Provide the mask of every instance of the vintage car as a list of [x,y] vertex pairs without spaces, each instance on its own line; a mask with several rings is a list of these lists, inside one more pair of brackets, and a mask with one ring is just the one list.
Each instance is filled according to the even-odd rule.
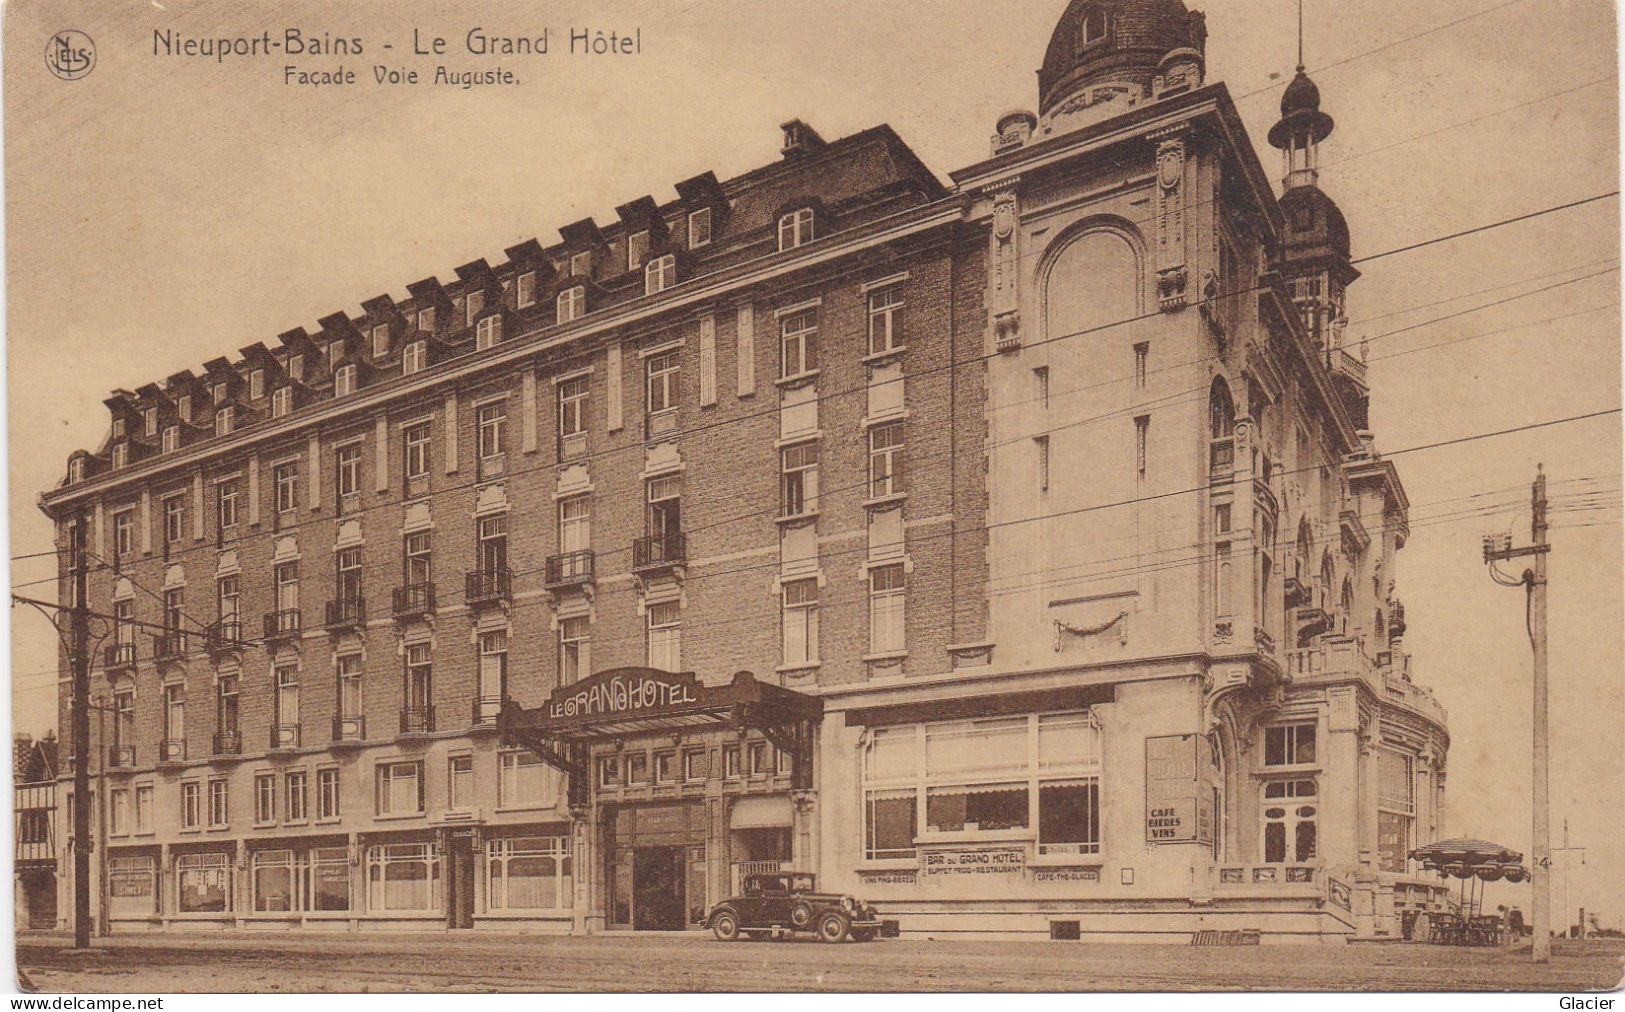
[[813,933],[823,942],[836,943],[850,938],[861,942],[870,941],[881,933],[882,923],[871,906],[847,895],[816,892],[814,875],[802,873],[760,873],[747,875],[742,884],[741,895],[719,902],[709,913],[707,923],[718,940],[733,941],[742,937],[788,939],[796,932]]

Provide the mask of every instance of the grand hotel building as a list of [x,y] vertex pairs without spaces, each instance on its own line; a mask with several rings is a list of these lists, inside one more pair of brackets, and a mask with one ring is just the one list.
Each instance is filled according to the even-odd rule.
[[84,524],[92,608],[116,619],[94,658],[94,688],[110,711],[92,750],[99,900],[113,928],[682,930],[753,869],[797,869],[871,901],[905,934],[1177,939],[1208,929],[1327,941],[1397,933],[1400,912],[1444,901],[1405,854],[1441,830],[1448,739],[1443,712],[1411,675],[1393,563],[1408,534],[1406,492],[1368,430],[1365,362],[1345,331],[1345,291],[1356,279],[1345,218],[1317,183],[1317,148],[1334,126],[1300,70],[1269,138],[1286,165],[1278,198],[1224,86],[1205,81],[1205,20],[1178,0],[1074,0],[1061,17],[1040,70],[1039,109],[1001,117],[986,160],[939,180],[887,126],[828,142],[804,122],[785,123],[780,159],[726,182],[707,172],[621,206],[614,222],[589,221],[405,288],[108,399],[111,428],[41,500],[66,549]]

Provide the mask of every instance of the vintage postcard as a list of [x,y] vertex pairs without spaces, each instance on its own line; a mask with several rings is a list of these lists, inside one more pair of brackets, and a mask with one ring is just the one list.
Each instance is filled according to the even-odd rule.
[[22,0],[3,8],[16,989],[49,994],[391,991],[1533,991],[1588,1009],[1625,974],[1625,807],[1617,9],[1605,0],[413,0]]

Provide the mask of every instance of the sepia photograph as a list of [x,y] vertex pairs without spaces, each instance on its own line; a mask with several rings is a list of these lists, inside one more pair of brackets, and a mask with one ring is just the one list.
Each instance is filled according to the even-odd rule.
[[1625,493],[1621,408],[1619,9],[1600,0],[17,0],[2,7],[12,841],[12,995],[911,992],[1200,993],[1528,992],[1565,1009],[1604,1009],[1625,980]]

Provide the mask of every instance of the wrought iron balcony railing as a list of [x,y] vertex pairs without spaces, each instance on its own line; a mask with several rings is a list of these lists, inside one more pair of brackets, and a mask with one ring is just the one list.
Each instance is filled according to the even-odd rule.
[[547,558],[545,565],[545,586],[550,589],[590,583],[595,579],[595,558],[593,550],[585,549],[572,552],[553,555]]
[[681,533],[669,533],[642,537],[635,540],[633,546],[633,570],[647,570],[663,568],[680,564],[686,560],[686,537]]
[[361,715],[340,715],[333,718],[332,739],[333,743],[359,742],[365,739],[365,717]]
[[471,605],[510,601],[512,593],[511,582],[512,572],[506,568],[476,570],[466,574],[465,585],[465,600]]
[[301,741],[301,725],[296,724],[276,724],[271,727],[270,738],[270,745],[271,749],[294,748],[300,747]]
[[112,768],[133,768],[136,763],[136,754],[134,746],[128,745],[111,745],[108,750],[108,766]]
[[486,727],[495,727],[503,707],[503,697],[499,696],[477,697],[473,702],[472,726],[477,728]]
[[214,733],[212,742],[214,756],[239,755],[242,750],[242,741],[240,732],[236,730],[222,730]]
[[357,628],[365,623],[365,600],[360,595],[352,597],[344,597],[326,602],[325,625],[329,629]]
[[434,706],[407,706],[400,709],[400,733],[405,734],[426,734],[434,731]]
[[205,649],[213,656],[241,648],[243,636],[242,623],[236,619],[222,619],[211,625],[205,633]]
[[104,666],[110,670],[129,668],[136,666],[137,650],[135,642],[122,642],[108,645],[104,650]]
[[185,655],[187,647],[187,639],[185,633],[178,631],[170,631],[153,637],[153,648],[154,658],[161,661],[180,658]]
[[267,639],[295,636],[301,631],[301,612],[297,609],[286,609],[267,613],[264,617],[264,634]]
[[400,619],[414,618],[430,614],[435,610],[435,586],[431,583],[415,583],[396,588],[392,592],[392,612],[395,618]]
[[182,739],[167,739],[160,742],[160,763],[176,763],[186,761],[187,755],[186,741]]

